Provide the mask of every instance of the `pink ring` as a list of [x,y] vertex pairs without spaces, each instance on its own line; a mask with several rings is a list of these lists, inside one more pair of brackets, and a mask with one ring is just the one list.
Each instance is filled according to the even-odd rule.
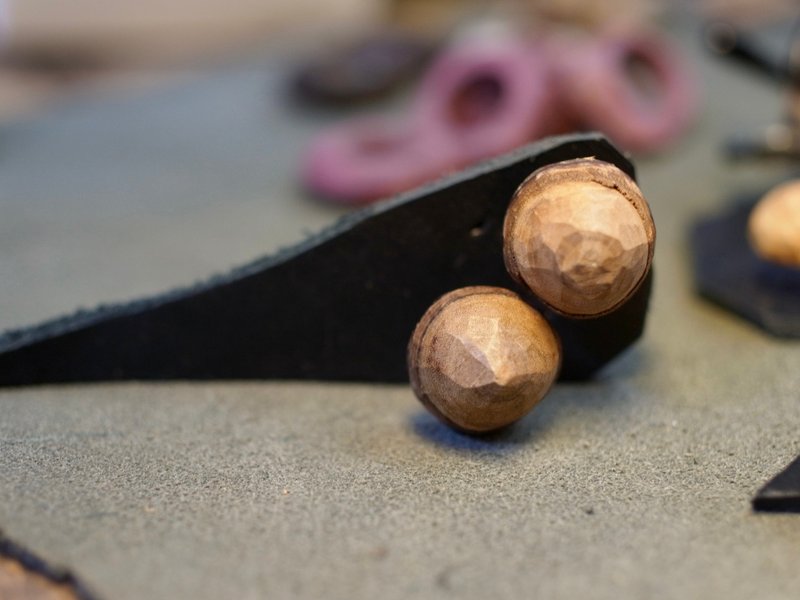
[[[602,131],[627,150],[647,152],[655,150],[677,137],[693,119],[697,106],[696,88],[686,65],[667,42],[651,32],[644,35],[602,37],[570,49],[563,44],[558,57],[560,87],[573,112],[582,116],[586,126]],[[657,88],[657,96],[648,97],[635,83],[628,68],[631,58],[638,60],[647,69]]]
[[376,120],[363,120],[335,127],[318,135],[306,155],[301,174],[307,187],[316,193],[343,203],[362,203],[401,192],[436,178],[447,171],[510,150],[535,138],[560,131],[561,121],[551,117],[553,102],[553,72],[542,53],[517,40],[496,40],[455,47],[439,58],[426,75],[417,93],[411,120],[407,123]]
[[553,102],[553,71],[543,54],[529,44],[516,40],[477,40],[472,45],[462,44],[452,49],[433,65],[424,78],[416,99],[415,112],[427,128],[442,130],[444,135],[451,140],[458,152],[455,166],[459,166],[502,153],[542,136],[555,132],[554,122],[548,118]]
[[386,120],[368,119],[344,124],[323,132],[313,141],[304,158],[301,176],[306,185],[312,192],[346,204],[359,204],[402,192],[440,175],[452,161],[453,150],[441,137],[407,123]]

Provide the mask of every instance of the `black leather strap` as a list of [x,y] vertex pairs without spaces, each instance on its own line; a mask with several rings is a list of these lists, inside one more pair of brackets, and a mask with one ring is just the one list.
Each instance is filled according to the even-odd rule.
[[754,510],[760,511],[783,512],[793,512],[800,513],[800,455],[795,460],[763,487],[757,494],[752,502]]
[[[363,209],[299,245],[194,286],[126,304],[101,307],[0,336],[0,386],[131,379],[307,379],[397,382],[406,381],[405,348],[414,326],[429,305],[443,293],[467,285],[497,285],[519,290],[503,267],[501,223],[515,188],[535,169],[557,161],[590,156],[611,162],[633,177],[633,165],[598,133],[550,138],[396,198]],[[642,332],[650,289],[649,280],[625,306],[608,316],[578,321],[547,314],[562,339],[564,355],[562,378],[586,378],[634,342]]]

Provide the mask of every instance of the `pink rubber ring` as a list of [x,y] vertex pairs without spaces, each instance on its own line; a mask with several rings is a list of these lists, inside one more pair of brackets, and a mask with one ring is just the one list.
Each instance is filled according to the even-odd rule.
[[[669,44],[653,32],[645,34],[600,37],[577,46],[561,45],[561,52],[555,58],[558,64],[559,86],[572,111],[582,117],[584,125],[600,130],[625,149],[644,152],[657,150],[677,137],[691,122],[696,112],[697,100],[696,87],[686,64]],[[629,65],[632,60],[638,61],[647,72],[656,88],[650,96],[633,81]]]
[[301,178],[312,192],[346,204],[359,204],[405,191],[442,174],[452,162],[453,151],[448,143],[434,132],[421,130],[412,123],[368,119],[344,124],[322,132],[313,142],[305,155],[302,167]]
[[517,40],[497,40],[455,47],[440,57],[425,76],[416,96],[411,119],[406,123],[375,120],[362,120],[336,127],[322,133],[313,143],[305,157],[302,173],[306,186],[316,193],[343,203],[362,203],[401,192],[436,178],[447,171],[512,149],[538,137],[561,131],[562,122],[552,117],[554,85],[553,72],[542,53]]
[[460,166],[505,152],[539,137],[557,132],[554,121],[549,117],[554,100],[554,73],[545,56],[534,47],[518,40],[480,40],[471,45],[463,44],[452,49],[435,62],[424,78],[416,98],[415,113],[429,129],[443,129],[443,134],[451,140],[458,151],[454,166]]
[[[687,67],[668,43],[652,33],[632,35],[609,35],[578,43],[557,38],[546,38],[533,45],[518,39],[481,40],[451,48],[436,61],[425,76],[416,96],[411,119],[405,123],[367,119],[329,129],[317,138],[307,153],[301,173],[308,187],[316,193],[346,203],[363,203],[394,194],[431,180],[450,170],[505,152],[536,138],[584,127],[601,130],[628,151],[653,151],[671,141],[689,125],[696,111],[696,89]],[[630,67],[633,61],[643,68],[654,89],[649,91],[637,83]]]

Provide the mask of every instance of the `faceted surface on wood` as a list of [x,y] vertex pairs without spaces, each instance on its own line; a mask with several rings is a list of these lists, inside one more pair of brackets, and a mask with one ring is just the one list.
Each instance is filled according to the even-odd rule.
[[48,562],[6,536],[0,530],[0,600],[92,600],[96,597],[87,588],[81,580],[68,570]]
[[754,250],[762,259],[789,266],[800,266],[800,178],[777,186],[764,196],[755,206],[750,216],[748,224],[748,236]]
[[451,425],[469,432],[489,431],[505,426],[522,417],[541,400],[556,378],[560,360],[559,344],[549,324],[539,313],[510,291],[491,287],[471,287],[454,291],[437,301],[418,324],[409,346],[409,366],[412,385],[418,397],[432,412]]
[[67,585],[50,581],[41,575],[23,567],[19,562],[0,556],[0,597],[4,600],[78,600],[76,594],[71,591]]
[[544,168],[535,173],[521,185],[510,207],[504,230],[506,263],[513,276],[530,288],[532,292],[553,309],[570,316],[585,317],[607,313],[624,302],[635,292],[648,272],[652,258],[655,231],[647,204],[633,181],[612,165],[591,159],[584,159]]

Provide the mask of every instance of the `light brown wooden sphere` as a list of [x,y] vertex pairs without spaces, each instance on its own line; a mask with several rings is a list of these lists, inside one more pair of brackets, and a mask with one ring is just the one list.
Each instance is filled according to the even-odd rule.
[[541,168],[530,175],[517,190],[507,212],[504,227],[504,258],[509,273],[555,311],[574,318],[598,316],[615,310],[637,290],[650,269],[655,243],[655,228],[648,205],[635,182],[617,167],[605,162],[589,158],[565,161]]
[[800,266],[800,178],[776,186],[761,199],[751,213],[748,222],[748,239],[755,253],[765,260],[788,266]]
[[411,338],[408,349],[409,375],[415,394],[432,413],[451,426],[468,433],[481,433],[495,430],[510,424],[528,413],[545,395],[555,381],[560,365],[560,347],[557,337],[544,317],[509,290],[493,287],[467,287],[448,293],[432,305],[419,322]]

